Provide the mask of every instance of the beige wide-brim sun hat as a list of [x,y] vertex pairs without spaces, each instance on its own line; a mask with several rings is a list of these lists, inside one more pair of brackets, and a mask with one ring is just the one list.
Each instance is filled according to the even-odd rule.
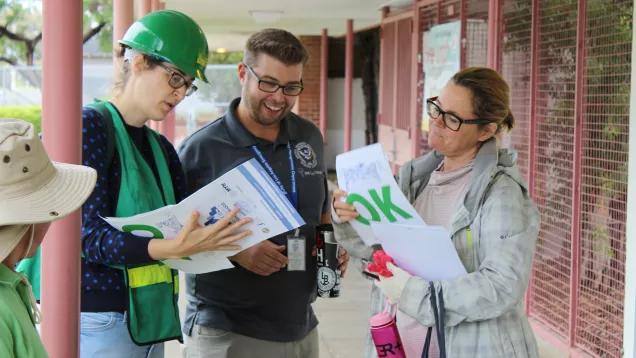
[[90,167],[53,162],[50,159],[32,124],[21,120],[0,118],[0,260],[5,259],[26,232],[25,225],[50,222],[64,217],[79,209],[88,198],[94,189],[97,177],[96,171]]

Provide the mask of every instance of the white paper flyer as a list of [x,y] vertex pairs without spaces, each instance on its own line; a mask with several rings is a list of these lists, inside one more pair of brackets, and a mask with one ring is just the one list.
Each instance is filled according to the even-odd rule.
[[[235,221],[247,216],[254,220],[243,226],[241,230],[252,230],[253,234],[235,243],[245,249],[267,239],[302,226],[306,223],[256,159],[251,159],[228,172],[213,182],[202,188],[178,204],[169,206],[150,212],[127,218],[104,218],[109,224],[121,231],[130,232],[138,236],[171,239],[175,238],[190,216],[194,209],[200,213],[200,225],[213,224],[231,211],[233,207],[239,207],[241,212],[235,217]],[[176,260],[172,259],[163,261],[167,266],[189,273],[205,273],[234,267],[227,257],[234,255],[240,251],[211,251],[193,255],[187,258]]]

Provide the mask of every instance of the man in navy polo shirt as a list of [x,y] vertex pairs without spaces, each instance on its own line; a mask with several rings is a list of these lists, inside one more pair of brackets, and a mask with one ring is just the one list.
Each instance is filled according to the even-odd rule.
[[[267,29],[252,35],[246,45],[243,62],[237,68],[242,87],[242,97],[234,100],[224,116],[195,133],[183,142],[180,153],[190,192],[196,191],[247,160],[256,158],[285,193],[307,224],[296,230],[278,236],[242,251],[231,259],[236,268],[206,274],[186,275],[188,303],[184,327],[186,358],[216,357],[225,358],[318,358],[317,320],[311,306],[316,297],[316,259],[312,251],[315,245],[317,224],[330,223],[329,199],[323,149],[324,143],[319,129],[311,122],[290,112],[303,89],[302,76],[308,57],[306,49],[295,36],[283,30]],[[345,255],[341,265],[345,270],[348,259]]]

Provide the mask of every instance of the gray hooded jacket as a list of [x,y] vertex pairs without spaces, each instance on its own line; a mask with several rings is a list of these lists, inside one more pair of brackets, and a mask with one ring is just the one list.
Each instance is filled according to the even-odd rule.
[[[442,293],[447,357],[458,358],[539,358],[538,347],[524,310],[523,299],[529,280],[540,224],[540,215],[528,193],[527,187],[515,165],[516,157],[514,153],[498,149],[496,140],[492,139],[483,144],[474,162],[470,188],[452,221],[450,232],[454,245],[469,275],[446,281],[427,282],[417,277],[410,278],[401,296],[398,306],[401,311],[416,319],[423,326],[431,327],[436,323],[431,300],[431,287]],[[398,179],[399,186],[412,204],[426,186],[431,174],[444,159],[439,153],[432,152],[427,155],[408,162],[401,168]],[[370,260],[373,252],[382,247],[367,247],[350,224],[334,224],[336,240],[350,253],[352,260],[351,265],[360,269]],[[386,299],[378,288],[372,286],[370,314],[374,315],[382,311]],[[373,343],[368,334],[365,358],[377,357]]]

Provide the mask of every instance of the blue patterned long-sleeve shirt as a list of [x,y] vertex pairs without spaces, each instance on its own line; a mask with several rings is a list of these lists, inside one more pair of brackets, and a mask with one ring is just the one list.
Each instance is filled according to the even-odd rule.
[[[126,294],[123,272],[106,265],[111,264],[136,264],[152,262],[148,252],[149,239],[117,231],[100,217],[115,216],[121,182],[121,163],[116,147],[111,163],[107,163],[108,136],[103,117],[96,110],[85,107],[83,111],[83,148],[82,152],[83,164],[93,168],[99,173],[95,189],[82,208],[82,282],[82,293],[81,308],[82,312],[123,312],[127,309]],[[168,154],[168,162],[177,202],[187,197],[187,187],[179,158],[173,146],[165,137],[161,136],[162,143]],[[141,128],[125,125],[128,133],[142,155],[151,167],[157,179],[157,171],[150,145]]]

